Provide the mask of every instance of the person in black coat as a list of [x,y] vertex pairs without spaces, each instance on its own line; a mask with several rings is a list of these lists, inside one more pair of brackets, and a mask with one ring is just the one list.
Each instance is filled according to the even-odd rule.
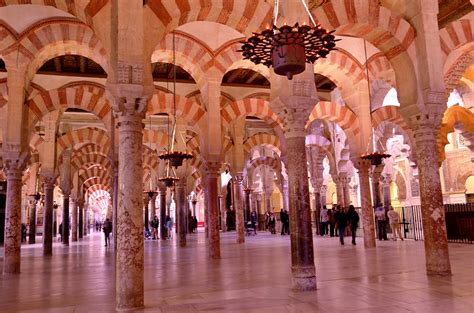
[[347,226],[347,216],[343,209],[340,209],[340,211],[338,206],[338,210],[334,215],[339,235],[341,245],[344,245],[344,238],[345,230]]
[[353,205],[350,205],[347,214],[347,219],[351,230],[352,236],[352,244],[355,245],[356,245],[355,236],[356,238],[356,233],[359,223],[360,218]]

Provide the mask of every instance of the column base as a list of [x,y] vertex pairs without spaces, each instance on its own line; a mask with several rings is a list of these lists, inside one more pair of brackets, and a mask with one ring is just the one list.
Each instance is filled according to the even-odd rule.
[[296,291],[312,291],[317,289],[316,277],[315,272],[315,266],[292,266],[292,289]]
[[440,276],[445,277],[452,276],[451,270],[442,270],[438,271],[434,270],[428,270],[427,268],[427,275],[430,276]]
[[20,274],[20,265],[15,263],[16,264],[6,264],[4,265],[3,274],[8,275],[15,275]]
[[140,310],[145,308],[146,307],[142,304],[141,306],[129,307],[118,307],[117,305],[116,310],[118,312],[136,312],[136,310]]

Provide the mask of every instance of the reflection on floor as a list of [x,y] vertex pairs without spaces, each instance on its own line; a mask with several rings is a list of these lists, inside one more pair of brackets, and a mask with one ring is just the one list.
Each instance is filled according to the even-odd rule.
[[[246,238],[246,243],[241,245],[235,244],[235,233],[222,233],[221,238],[221,260],[213,261],[207,258],[206,242],[203,233],[188,235],[188,245],[185,249],[177,246],[175,240],[161,241],[147,240],[145,244],[145,312],[257,312],[261,313],[296,312],[474,312],[474,250],[472,245],[450,244],[453,277],[447,278],[425,276],[423,243],[411,241],[394,241],[378,242],[377,249],[364,249],[360,238],[360,244],[340,246],[336,238],[315,238],[315,248],[318,288],[316,292],[291,292],[290,287],[290,237],[260,233],[256,236]],[[78,243],[73,243],[66,248],[55,242],[53,258],[43,258],[41,244],[22,246],[22,274],[3,276],[0,282],[0,312],[114,312],[114,249],[104,247],[101,233],[94,233]]]

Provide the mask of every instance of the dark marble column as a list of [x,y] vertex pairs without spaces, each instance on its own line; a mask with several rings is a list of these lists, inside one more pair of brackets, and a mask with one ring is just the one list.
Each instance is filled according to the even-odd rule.
[[53,238],[53,198],[54,184],[55,178],[52,174],[51,176],[44,176],[44,190],[45,194],[44,211],[43,234],[43,254],[46,256],[52,256]]
[[72,218],[71,225],[71,241],[76,242],[78,239],[78,216],[77,199],[73,197],[72,197],[70,202],[71,220]]
[[384,174],[382,177],[382,186],[383,200],[384,206],[388,207],[389,206],[391,205],[391,190],[390,192],[391,175],[389,174]]
[[4,256],[3,273],[20,273],[21,257],[21,200],[22,174],[24,166],[20,160],[8,160],[6,168],[7,187],[6,194],[5,228],[4,247]]
[[369,177],[369,170],[371,166],[370,160],[362,160],[360,158],[354,161],[354,166],[358,171],[359,178],[360,192],[362,215],[361,219],[363,224],[364,232],[364,247],[368,248],[372,248],[376,246],[375,235],[375,231],[374,210],[372,206]]
[[414,136],[416,148],[417,162],[419,173],[420,197],[421,201],[422,219],[426,262],[426,270],[428,275],[451,275],[451,270],[446,229],[444,206],[438,166],[437,151],[436,127],[431,126],[427,125],[417,125],[414,132]]
[[143,200],[144,204],[144,225],[145,229],[149,230],[149,208],[151,200],[151,198],[147,195],[146,195]]
[[84,210],[83,203],[84,203],[82,199],[80,199],[77,201],[78,207],[78,235],[79,239],[82,239],[83,237],[83,233],[84,225],[83,227],[84,219]]
[[234,205],[235,214],[236,220],[236,231],[237,235],[236,242],[240,244],[245,242],[245,232],[244,215],[244,211],[242,195],[243,191],[243,184],[242,186],[243,178],[242,173],[237,173],[233,178]]
[[69,194],[63,194],[63,210],[62,231],[62,242],[65,246],[69,245],[69,207],[70,201]]
[[210,258],[215,259],[220,259],[220,244],[219,221],[218,189],[218,180],[220,172],[219,171],[221,166],[221,162],[206,162],[206,175],[207,183],[206,185],[208,197],[208,208],[209,236],[208,245]]
[[29,221],[29,234],[28,243],[31,244],[35,244],[36,240],[36,209],[37,203],[38,201],[34,197],[33,195],[33,199],[31,201]]
[[374,207],[378,207],[378,204],[382,203],[381,199],[380,190],[380,181],[381,175],[383,168],[383,164],[380,165],[375,167],[372,167],[372,169],[370,173],[372,180],[373,203]]
[[305,137],[303,136],[286,137],[287,149],[287,164],[290,209],[289,213],[290,219],[290,231],[292,260],[292,285],[295,290],[312,290],[316,289],[316,273],[314,259],[311,219],[307,163],[306,160]]
[[166,188],[164,185],[160,185],[159,188],[159,193],[160,219],[159,217],[160,225],[160,236],[162,240],[166,240],[167,238],[167,232],[165,224],[166,216]]
[[178,226],[179,245],[182,247],[185,247],[187,243],[186,241],[187,225],[187,211],[185,191],[186,186],[185,177],[181,177],[179,181],[175,183],[176,199],[176,204],[177,220],[179,221]]
[[253,190],[249,188],[245,188],[244,190],[245,194],[245,222],[246,222],[250,221],[251,203],[250,198],[250,194],[252,191]]

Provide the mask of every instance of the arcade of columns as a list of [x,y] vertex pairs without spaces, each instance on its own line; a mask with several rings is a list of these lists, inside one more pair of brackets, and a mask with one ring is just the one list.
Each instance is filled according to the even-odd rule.
[[[271,22],[272,8],[266,1],[244,1],[226,7],[219,0],[203,4],[199,1],[85,1],[55,1],[55,7],[44,1],[48,18],[17,32],[14,25],[0,25],[0,56],[5,64],[6,72],[0,86],[1,149],[2,167],[7,184],[5,233],[4,274],[21,273],[21,251],[22,195],[43,191],[43,244],[45,256],[52,256],[55,187],[59,187],[62,198],[63,245],[68,245],[87,234],[92,202],[101,203],[114,224],[116,259],[116,304],[118,309],[138,308],[144,305],[144,206],[148,213],[146,219],[157,211],[163,226],[172,196],[175,203],[179,245],[185,247],[189,210],[203,207],[209,258],[220,259],[220,228],[226,229],[223,222],[225,200],[221,190],[223,171],[229,169],[236,228],[236,244],[244,244],[244,222],[249,213],[253,196],[249,187],[256,186],[257,172],[270,177],[270,184],[264,184],[265,209],[270,208],[273,174],[283,195],[282,207],[288,208],[290,216],[292,287],[297,290],[315,290],[317,285],[312,236],[312,206],[317,216],[325,195],[324,162],[329,162],[331,180],[335,183],[338,202],[345,206],[351,204],[351,184],[357,176],[365,248],[376,248],[373,201],[386,202],[390,171],[383,167],[375,168],[360,156],[372,148],[372,128],[382,133],[384,128],[397,129],[411,149],[410,159],[418,169],[427,271],[431,276],[451,274],[439,169],[449,133],[460,130],[471,148],[474,121],[471,98],[466,100],[467,108],[457,106],[455,114],[447,115],[447,95],[460,84],[471,93],[472,81],[466,74],[473,63],[472,36],[473,12],[438,30],[438,2],[434,0],[396,1],[352,1],[332,0],[311,7],[312,14],[322,25],[340,36],[339,49],[290,81],[266,68],[244,61],[238,52],[239,40]],[[173,115],[173,98],[170,91],[152,80],[152,62],[172,63],[172,30],[177,28],[177,64],[191,75],[195,82],[188,95],[177,94],[177,149],[192,151],[194,158],[175,172],[179,178],[172,191],[157,182],[166,169],[157,154],[168,146],[168,135],[165,124],[155,122],[164,114]],[[94,61],[108,74],[105,82],[77,80],[53,88],[35,73],[49,59],[71,54],[81,55]],[[222,82],[226,72],[249,68],[270,81],[270,89],[247,92],[243,86],[230,99]],[[76,108],[95,114],[102,127],[85,127],[59,132],[61,118],[67,108]],[[399,105],[377,106],[367,89],[368,80],[397,90]],[[319,93],[314,82],[314,72],[332,80],[338,88],[329,94]],[[280,13],[288,22],[297,21],[299,1],[293,0],[283,4]],[[268,125],[263,132],[249,131],[249,115]],[[0,10],[13,9],[31,13],[39,6],[21,5],[13,7],[1,2]],[[205,43],[207,35],[217,31],[229,41]],[[366,77],[362,38],[366,40],[371,51]],[[29,197],[29,220],[35,221],[38,201]],[[35,129],[39,124],[45,133],[40,137]],[[28,242],[35,242],[34,227]],[[342,138],[342,144],[336,145],[335,137]],[[190,33],[194,26],[202,33]]]

